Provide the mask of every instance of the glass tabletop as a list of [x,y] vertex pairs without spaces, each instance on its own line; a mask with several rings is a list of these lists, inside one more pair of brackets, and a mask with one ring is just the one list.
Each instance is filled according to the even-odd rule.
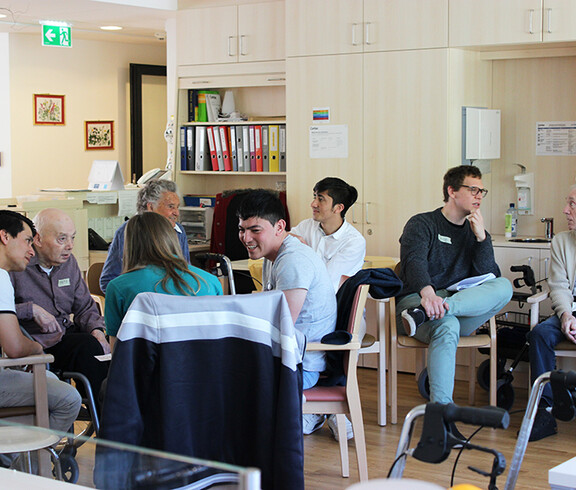
[[[5,451],[24,451],[27,447],[39,447],[61,439],[53,448],[58,457],[64,481],[88,488],[109,489],[188,489],[221,488],[244,490],[260,490],[260,470],[253,468],[243,468],[213,461],[208,461],[146,448],[132,446],[90,437],[90,427],[88,422],[75,422],[75,432],[80,433],[85,431],[86,435],[71,435],[37,427],[0,420],[0,467],[10,468],[22,473],[0,471],[0,488],[61,488],[54,482],[47,486],[35,482],[47,480],[25,475],[29,463],[32,472],[53,479],[55,475],[54,465],[48,457],[48,451],[40,450],[28,460],[24,453],[7,455]],[[22,487],[15,486],[17,481],[21,481]],[[40,441],[34,446],[34,439]],[[70,486],[62,484],[62,489]]]

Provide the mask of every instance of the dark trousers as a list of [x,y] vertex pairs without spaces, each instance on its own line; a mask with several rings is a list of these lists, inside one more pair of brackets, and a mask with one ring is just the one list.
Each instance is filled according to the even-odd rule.
[[[555,349],[556,345],[566,338],[562,332],[560,319],[555,314],[535,327],[528,333],[527,337],[530,346],[529,353],[532,383],[542,374],[556,369],[556,360]],[[548,382],[544,388],[542,399],[551,407],[553,403],[551,386]]]
[[[93,356],[104,354],[103,348],[96,338],[90,334],[82,332],[67,332],[57,344],[49,348],[45,349],[45,352],[53,355],[55,360],[51,365],[51,371],[69,371],[78,372],[86,376],[89,380],[96,403],[98,404],[98,395],[100,391],[103,380],[107,377],[109,362],[101,362]],[[81,383],[78,383],[78,389],[83,396],[85,395]]]

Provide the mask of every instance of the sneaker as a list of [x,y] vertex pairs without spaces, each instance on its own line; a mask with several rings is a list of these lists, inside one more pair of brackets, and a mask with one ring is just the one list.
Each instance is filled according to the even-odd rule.
[[425,322],[429,320],[424,310],[419,307],[415,307],[403,311],[401,315],[404,328],[407,335],[411,337],[415,335],[417,328]]
[[531,433],[529,439],[530,442],[537,441],[557,433],[558,432],[557,425],[555,418],[546,408],[538,408],[534,421]]
[[[337,423],[336,415],[334,413],[328,417],[328,426],[335,440],[339,442]],[[352,425],[346,416],[345,418],[346,430],[347,441],[354,437]]]
[[316,431],[322,427],[326,419],[326,415],[312,414],[303,414],[302,417],[303,433],[307,435],[312,433]]

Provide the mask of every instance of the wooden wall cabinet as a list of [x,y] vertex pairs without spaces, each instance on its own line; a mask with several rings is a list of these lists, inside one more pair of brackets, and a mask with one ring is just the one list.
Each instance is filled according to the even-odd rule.
[[[287,102],[288,152],[291,164],[287,176],[288,202],[293,223],[311,216],[309,205],[314,184],[326,176],[338,176],[359,189],[359,199],[345,217],[366,237],[368,255],[399,256],[399,238],[405,223],[412,215],[442,206],[442,177],[446,169],[460,163],[461,105],[487,106],[490,64],[478,61],[477,53],[443,49],[430,49],[344,55],[287,58]],[[345,125],[348,133],[348,158],[310,158],[309,148],[310,126],[322,124],[312,121],[312,110],[315,106],[330,108],[330,125]]]
[[369,0],[286,0],[286,16],[288,20],[286,53],[288,57],[293,56],[344,54],[390,50],[448,47],[448,0]]
[[179,65],[198,65],[283,60],[285,56],[285,33],[284,2],[266,2],[259,3],[181,10],[177,19],[177,55]]
[[513,44],[533,44],[547,42],[576,41],[576,2],[569,0],[450,0],[449,9],[449,32],[450,46],[475,46]]

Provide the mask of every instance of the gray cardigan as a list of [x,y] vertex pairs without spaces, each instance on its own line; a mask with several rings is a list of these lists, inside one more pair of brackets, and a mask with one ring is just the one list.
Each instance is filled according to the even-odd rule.
[[576,231],[567,231],[558,234],[553,238],[551,246],[551,262],[550,273],[547,281],[550,291],[550,295],[554,312],[560,319],[564,312],[572,313],[573,292],[576,276]]

